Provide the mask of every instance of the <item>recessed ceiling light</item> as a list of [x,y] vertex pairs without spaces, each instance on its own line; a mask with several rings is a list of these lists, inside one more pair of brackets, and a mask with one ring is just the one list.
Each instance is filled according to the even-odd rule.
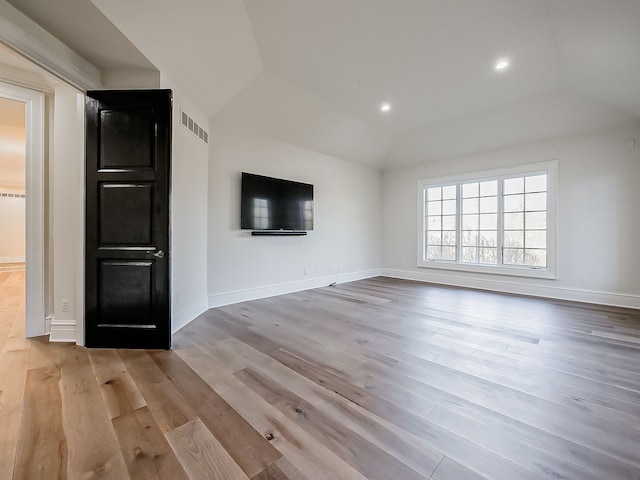
[[391,105],[388,103],[383,103],[380,108],[382,112],[389,112],[391,108]]
[[498,60],[495,65],[495,69],[499,71],[508,68],[510,64],[509,60],[504,58]]

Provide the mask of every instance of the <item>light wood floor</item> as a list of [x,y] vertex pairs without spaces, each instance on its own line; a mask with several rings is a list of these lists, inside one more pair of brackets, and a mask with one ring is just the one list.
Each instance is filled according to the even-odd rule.
[[640,315],[633,311],[523,298],[378,278],[213,309],[174,336],[175,351],[95,350],[22,338],[23,274],[0,272],[0,479],[245,479],[516,480],[525,479],[626,480],[640,479]]

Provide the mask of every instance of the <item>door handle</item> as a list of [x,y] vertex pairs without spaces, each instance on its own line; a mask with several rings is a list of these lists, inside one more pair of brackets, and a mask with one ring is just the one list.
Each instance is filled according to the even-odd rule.
[[164,258],[165,254],[166,253],[162,250],[152,251],[151,250],[146,252],[147,254],[151,254],[157,258]]

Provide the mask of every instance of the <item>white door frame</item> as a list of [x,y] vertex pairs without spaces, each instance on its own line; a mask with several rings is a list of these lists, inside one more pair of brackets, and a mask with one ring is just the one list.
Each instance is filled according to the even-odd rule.
[[0,96],[25,103],[26,107],[26,250],[26,302],[25,333],[26,337],[45,335],[45,292],[44,269],[44,139],[44,94],[31,90],[0,82]]

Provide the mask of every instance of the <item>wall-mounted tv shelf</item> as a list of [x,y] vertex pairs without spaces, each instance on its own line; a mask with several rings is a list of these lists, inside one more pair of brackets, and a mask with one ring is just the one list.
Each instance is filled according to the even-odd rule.
[[306,236],[308,232],[306,231],[284,230],[260,230],[256,231],[252,231],[251,234],[253,236]]

